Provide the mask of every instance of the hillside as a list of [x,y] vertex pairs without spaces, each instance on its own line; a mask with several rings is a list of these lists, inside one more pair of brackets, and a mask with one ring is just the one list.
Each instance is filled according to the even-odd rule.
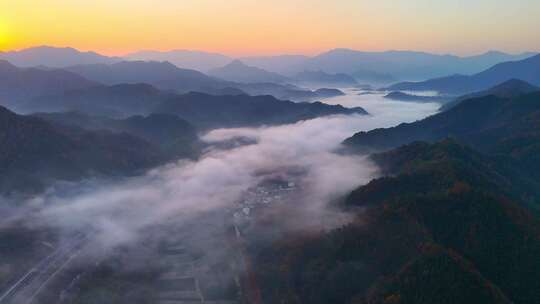
[[186,121],[174,115],[166,114],[153,114],[146,116],[132,116],[125,119],[115,119],[99,116],[93,116],[76,112],[63,112],[61,113],[39,113],[31,115],[55,124],[70,127],[76,127],[87,130],[94,131],[107,130],[118,134],[127,133],[145,140],[159,148],[165,154],[172,159],[176,158],[191,157],[197,156],[200,144],[198,140],[198,136],[194,127]]
[[482,97],[492,95],[497,97],[506,98],[510,98],[529,93],[540,91],[540,88],[532,85],[524,81],[516,79],[511,79],[495,86],[487,90],[479,92],[468,94],[460,97],[454,100],[443,105],[440,110],[443,111],[449,110],[465,100],[477,97]]
[[361,70],[366,71],[375,71],[382,74],[388,74],[397,79],[410,80],[422,80],[456,74],[470,75],[480,72],[500,63],[509,61],[522,60],[535,54],[530,53],[516,54],[515,55],[498,52],[488,52],[478,55],[466,57],[461,57],[450,55],[442,55],[423,52],[407,51],[397,51],[367,52],[348,49],[334,49],[311,58],[303,64],[302,68],[312,70],[322,70],[329,73],[346,73],[351,74]]
[[[241,92],[251,95],[272,95],[277,98],[282,99],[291,99],[297,101],[315,100],[317,96],[314,92],[291,85],[271,82],[261,82],[245,83],[228,81],[212,77],[194,70],[181,69],[168,62],[124,61],[109,65],[88,65],[74,66],[66,68],[68,70],[90,79],[109,85],[126,84],[137,84],[144,83],[149,84],[161,90],[182,94],[192,92],[201,92],[216,95],[227,94],[234,89],[234,95],[238,95]],[[271,74],[268,78],[276,80]]]
[[155,112],[175,114],[186,120],[199,128],[205,129],[219,127],[239,127],[269,125],[273,125],[297,122],[303,120],[329,115],[340,114],[351,114],[355,113],[364,115],[368,113],[363,108],[345,108],[339,105],[327,105],[319,102],[311,103],[296,103],[289,101],[279,100],[271,96],[249,96],[245,95],[235,96],[215,96],[199,93],[190,93],[165,101],[156,107]]
[[194,70],[184,69],[179,68],[168,62],[125,61],[120,62],[108,65],[104,64],[83,65],[71,66],[65,69],[80,75],[88,79],[108,85],[143,83],[150,84],[162,90],[173,90],[180,93],[192,91],[203,91],[207,89],[221,88],[228,85],[223,81],[217,80],[202,73]]
[[0,168],[2,172],[0,179],[0,192],[9,193],[21,191],[38,191],[58,180],[70,181],[98,175],[117,176],[137,174],[143,170],[161,163],[166,160],[163,154],[149,142],[125,133],[113,133],[109,131],[87,131],[77,128],[71,128],[52,124],[36,117],[18,115],[0,106]]
[[[124,119],[134,115],[141,115],[145,116],[155,113],[174,114],[188,121],[195,126],[205,128],[236,126],[259,126],[267,124],[294,123],[298,121],[327,115],[356,113],[365,114],[365,110],[358,108],[350,109],[339,106],[328,105],[320,103],[296,103],[289,101],[283,101],[271,96],[252,96],[239,93],[233,89],[229,90],[228,95],[215,95],[200,93],[190,93],[182,95],[161,91],[147,84],[122,84],[110,86],[98,86],[87,89],[69,91],[59,95],[44,96],[35,98],[21,105],[21,109],[24,113],[45,112],[77,112],[91,116],[101,116],[118,119]],[[312,99],[340,95],[335,90],[309,91],[309,98],[305,96],[304,91],[298,91],[298,96],[294,96],[296,91],[292,90],[287,93],[298,99]],[[254,83],[251,88],[256,87]]]
[[347,226],[325,233],[289,237],[263,249],[253,248],[251,252],[258,264],[257,278],[259,282],[263,299],[268,302],[307,303],[510,303],[535,303],[539,295],[540,261],[536,258],[540,252],[540,221],[527,210],[508,188],[508,182],[492,166],[489,158],[453,141],[445,141],[435,144],[416,143],[384,154],[374,156],[374,160],[386,168],[387,175],[355,190],[345,201],[347,208],[362,208],[353,222]]
[[383,150],[392,148],[418,140],[433,142],[451,136],[462,140],[483,151],[494,151],[505,146],[510,149],[510,143],[528,138],[532,140],[537,136],[535,132],[540,131],[539,119],[540,115],[540,91],[511,98],[503,98],[490,95],[483,97],[468,99],[451,109],[416,122],[401,125],[386,129],[378,129],[367,132],[360,132],[345,141],[346,145],[354,149],[367,150]]
[[24,113],[41,112],[62,112],[73,111],[96,115],[124,118],[133,115],[139,115],[148,114],[153,107],[173,94],[161,91],[150,85],[140,84],[123,84],[108,86],[97,86],[83,89],[67,91],[61,94],[41,96],[31,99],[26,102],[21,103],[20,108]]
[[69,90],[79,89],[92,87],[98,85],[95,81],[91,81],[76,74],[62,70],[46,70],[34,68],[19,68],[4,60],[0,60],[0,104],[17,107],[20,101],[42,95],[60,94],[64,91]]
[[511,61],[498,64],[482,72],[470,76],[464,75],[456,75],[445,77],[432,79],[420,82],[404,82],[393,85],[388,88],[391,90],[429,91],[438,91],[439,93],[448,94],[461,95],[486,90],[498,84],[512,79],[516,79],[524,81],[536,86],[540,86],[540,54],[535,56],[518,61]]

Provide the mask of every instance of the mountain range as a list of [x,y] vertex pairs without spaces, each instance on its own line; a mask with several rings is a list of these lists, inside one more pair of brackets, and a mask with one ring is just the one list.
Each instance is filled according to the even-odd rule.
[[70,47],[61,48],[44,46],[40,46],[16,51],[0,52],[0,59],[6,60],[19,67],[33,67],[42,66],[56,68],[61,68],[74,65],[89,64],[110,64],[121,60],[120,58],[104,56],[94,52],[83,52]]
[[[449,55],[441,55],[422,52],[406,51],[365,52],[348,49],[334,49],[312,57],[299,55],[263,56],[238,58],[245,64],[290,77],[305,70],[320,70],[330,73],[343,73],[354,75],[359,81],[379,84],[392,82],[396,79],[409,80],[419,80],[459,73],[464,74],[472,74],[477,73],[501,62],[520,60],[534,55],[536,53],[525,53],[513,55],[495,51],[490,51],[479,55],[464,57]],[[160,56],[144,57],[145,60],[163,60]]]
[[145,116],[139,115],[133,116],[123,119],[113,119],[103,116],[90,115],[79,112],[55,112],[53,113],[40,113],[32,114],[33,117],[38,117],[53,124],[66,127],[76,127],[90,131],[101,131],[106,130],[118,134],[126,133],[144,140],[159,148],[160,152],[169,159],[182,158],[193,158],[199,155],[200,144],[198,138],[197,131],[193,125],[175,115],[169,114],[152,114]]
[[205,73],[213,69],[221,67],[233,61],[233,59],[227,56],[221,54],[190,50],[173,50],[169,51],[141,51],[129,54],[123,57],[124,60],[145,61],[166,61],[171,63],[180,68],[197,70]]
[[51,123],[37,117],[18,115],[0,106],[0,167],[2,171],[0,178],[0,192],[5,193],[29,192],[42,191],[46,187],[57,181],[73,181],[94,176],[119,176],[135,174],[169,160],[160,150],[149,142],[128,133],[117,133],[103,130],[89,131],[74,127],[68,127]]
[[303,69],[319,69],[329,73],[346,73],[351,74],[361,70],[372,71],[389,75],[394,78],[408,80],[425,79],[459,73],[464,74],[472,74],[486,69],[498,63],[508,61],[523,59],[535,54],[529,53],[511,55],[498,52],[490,52],[476,56],[468,57],[461,57],[450,55],[439,55],[421,52],[405,51],[364,52],[347,49],[335,49],[314,57],[304,64]]
[[[95,116],[104,116],[118,119],[136,115],[149,115],[153,113],[174,113],[199,128],[222,127],[257,126],[268,124],[289,123],[327,115],[356,113],[367,114],[362,108],[347,108],[319,103],[298,103],[281,100],[269,95],[263,96],[252,96],[244,94],[236,95],[214,95],[202,93],[195,93],[179,94],[159,90],[147,84],[121,84],[109,86],[95,86],[90,88],[68,91],[61,94],[41,96],[20,104],[18,110],[25,113],[40,112],[77,112]],[[340,92],[323,90],[318,93],[327,97],[330,93],[334,96]]]
[[494,153],[503,152],[530,161],[529,165],[535,164],[537,160],[534,142],[538,140],[539,129],[538,118],[540,111],[540,91],[500,97],[492,95],[471,98],[462,101],[450,109],[413,123],[405,123],[392,128],[384,129],[377,129],[367,132],[359,132],[345,141],[347,146],[357,150],[386,150],[416,141],[436,142],[447,137],[452,137],[470,145],[477,150],[487,153]]
[[365,110],[359,107],[353,108],[346,108],[339,105],[329,105],[318,102],[310,103],[298,103],[280,100],[270,96],[249,96],[245,95],[233,96],[216,96],[200,93],[191,93],[166,100],[153,110],[157,113],[173,113],[202,129],[206,129],[226,127],[241,127],[286,124],[328,115],[345,114],[359,114],[364,115],[368,114]]
[[69,71],[80,75],[90,80],[109,85],[120,84],[146,83],[165,90],[173,90],[177,92],[202,91],[206,89],[221,88],[227,85],[224,81],[213,78],[195,70],[183,69],[179,68],[172,64],[167,62],[143,61],[123,61],[111,64],[103,64],[81,65],[66,67],[65,69]]
[[450,109],[454,107],[463,101],[476,97],[482,97],[490,95],[503,98],[509,98],[538,91],[540,91],[540,87],[534,86],[524,81],[516,79],[511,79],[486,90],[465,95],[446,103],[441,107],[440,111],[445,111]]
[[98,64],[71,66],[64,69],[19,68],[6,61],[0,61],[0,102],[17,112],[28,113],[39,111],[78,111],[94,115],[102,115],[119,118],[124,118],[130,115],[149,115],[153,106],[176,94],[197,91],[218,96],[223,95],[271,95],[280,99],[304,102],[340,95],[340,92],[333,90],[322,90],[314,91],[287,84],[265,83],[237,83],[214,78],[194,70],[180,69],[167,62],[124,61],[111,64]]
[[[305,70],[320,70],[330,73],[344,73],[354,75],[361,82],[372,81],[376,83],[386,83],[393,79],[410,80],[421,80],[455,74],[472,74],[477,73],[501,62],[521,60],[534,55],[534,53],[526,53],[513,55],[495,51],[473,56],[461,57],[450,55],[440,55],[421,52],[406,51],[365,52],[348,49],[335,49],[315,56],[291,55],[249,57],[237,58],[248,65],[290,77]],[[38,66],[65,67],[75,65],[114,63],[123,59],[113,57],[109,57],[90,52],[80,52],[69,48],[37,47],[12,52],[0,53],[0,59],[8,60],[16,65],[27,66]],[[169,61],[180,68],[193,69],[206,72],[212,69],[221,67],[231,62],[235,58],[219,54],[196,51],[176,50],[167,52],[153,51],[143,51],[126,55],[123,60]]]
[[405,82],[396,84],[389,87],[390,90],[428,91],[437,91],[444,94],[450,94],[457,95],[468,94],[479,91],[485,90],[507,80],[514,79],[518,79],[528,82],[533,85],[540,86],[540,54],[521,60],[500,63],[484,71],[470,76],[464,75],[456,75],[445,77],[432,79],[420,82]]
[[[369,158],[379,166],[381,176],[354,190],[336,203],[354,219],[340,228],[321,233],[307,232],[288,235],[264,248],[250,247],[249,254],[257,268],[256,277],[263,302],[384,304],[403,303],[427,304],[438,303],[509,303],[531,304],[537,302],[540,288],[540,221],[538,217],[540,210],[540,163],[538,146],[540,130],[540,92],[522,93],[500,97],[491,95],[467,99],[447,111],[416,122],[391,128],[358,133],[344,142],[350,152],[382,150]],[[256,229],[270,232],[274,221],[283,220],[280,216],[266,218]],[[523,86],[515,81],[499,87]]]
[[47,95],[58,94],[68,90],[72,90],[92,87],[98,85],[96,82],[87,79],[77,74],[62,70],[46,70],[35,68],[19,68],[4,60],[0,60],[0,104],[5,105],[16,105],[19,101],[28,99],[42,95]]
[[[540,221],[519,199],[521,193],[509,188],[514,181],[506,177],[507,169],[499,166],[497,161],[452,140],[446,140],[435,144],[414,143],[371,158],[385,169],[384,176],[356,189],[344,199],[343,206],[355,214],[355,220],[342,227],[322,234],[308,233],[287,237],[260,250],[252,249],[250,253],[258,267],[255,275],[263,301],[272,303],[279,301],[290,303],[375,303],[379,304],[402,303],[428,304],[437,303],[510,303],[531,304],[536,302],[539,288],[540,266],[537,256],[540,252]],[[267,219],[266,225],[273,224]]]
[[[344,141],[338,155],[299,153],[311,160],[291,169],[290,176],[309,173],[304,186],[282,181],[281,163],[275,173],[272,162],[262,162],[264,168],[255,172],[258,181],[268,174],[271,184],[279,184],[279,193],[257,186],[253,190],[262,196],[265,206],[256,210],[249,196],[241,206],[236,229],[213,230],[228,243],[233,238],[234,262],[244,267],[224,289],[236,301],[249,303],[372,304],[457,304],[462,303],[537,304],[540,293],[540,55],[524,58],[495,52],[466,58],[414,52],[359,52],[340,48],[315,57],[279,56],[234,62],[217,71],[237,80],[220,79],[167,62],[108,60],[99,55],[62,49],[37,48],[33,52],[52,52],[55,66],[21,67],[0,59],[0,101],[17,110],[18,114],[0,105],[0,193],[2,197],[18,194],[38,195],[57,183],[138,175],[179,158],[197,159],[203,150],[198,134],[216,128],[257,127],[292,123],[324,116],[345,114],[368,115],[364,108],[282,100],[290,95],[299,100],[341,95],[337,89],[306,90],[290,83],[271,83],[278,72],[270,68],[283,69],[290,62],[288,79],[296,78],[305,83],[337,86],[354,85],[358,82],[343,72],[371,77],[414,79],[438,74],[473,73],[433,79],[425,82],[397,84],[387,97],[417,102],[420,98],[398,90],[435,90],[450,95],[463,95],[444,105],[438,113],[414,122],[357,133]],[[130,302],[141,299],[133,289],[139,287],[155,297],[153,282],[163,288],[162,264],[153,268],[156,257],[152,248],[137,238],[129,276],[117,271],[118,255],[104,257],[98,245],[99,263],[79,246],[61,245],[55,250],[46,240],[63,239],[39,223],[34,224],[34,208],[21,227],[9,220],[0,232],[1,252],[8,257],[0,269],[5,286],[37,275],[71,295],[53,298],[89,302],[102,298]],[[378,169],[373,180],[355,180],[353,175],[336,180],[330,171],[315,164],[315,157],[326,164],[337,160],[368,161]],[[178,247],[177,239],[154,239],[157,251],[184,262],[200,264],[201,238],[194,236],[195,250]],[[174,296],[199,298],[198,280],[186,277],[169,281],[173,290],[193,284]],[[140,56],[178,56],[177,64],[193,60],[184,56],[229,60],[216,54],[176,52],[140,54]],[[210,266],[203,257],[200,267],[228,271],[230,259],[222,260],[212,257]],[[156,229],[135,229],[153,238],[162,232],[177,231],[160,220]],[[321,197],[318,187],[331,191],[333,200],[317,204]],[[344,180],[359,186],[338,197]],[[65,264],[79,254],[93,263]],[[15,59],[37,54],[28,50],[8,54]],[[258,78],[256,83],[241,82],[242,72]],[[202,175],[206,187],[214,187],[212,175]],[[44,265],[44,269],[60,267],[48,277],[38,271]],[[106,228],[128,233],[105,219]],[[113,252],[130,252],[130,244],[125,243]],[[10,276],[18,270],[27,273],[22,280]],[[124,297],[108,290],[127,289]],[[282,204],[267,203],[267,194]],[[434,97],[422,97],[420,101],[435,101]],[[53,54],[66,54],[66,59],[56,58]],[[249,301],[252,292],[259,301]],[[326,179],[316,178],[320,170]],[[339,225],[325,225],[335,219]],[[32,252],[44,246],[48,251]],[[63,255],[70,259],[56,263]],[[94,202],[85,195],[85,204]],[[198,216],[193,220],[206,225]],[[153,258],[147,264],[145,254]],[[310,205],[306,210],[302,198]]]
[[52,112],[75,111],[88,114],[120,118],[124,118],[133,115],[140,115],[149,114],[152,108],[164,100],[174,95],[174,94],[161,91],[150,85],[140,83],[138,84],[121,84],[109,86],[102,85],[81,89],[64,91],[63,93],[39,96],[20,103],[16,109],[20,112],[24,113],[43,112]]

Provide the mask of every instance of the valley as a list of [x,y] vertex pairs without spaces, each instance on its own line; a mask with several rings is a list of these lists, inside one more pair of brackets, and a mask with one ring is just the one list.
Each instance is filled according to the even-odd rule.
[[144,1],[1,0],[0,5],[0,304],[540,304],[540,0],[494,1],[408,0],[350,1],[222,1],[214,0]]
[[[248,248],[257,245],[271,234],[276,234],[265,242],[293,229],[330,229],[348,218],[337,211],[325,211],[325,201],[331,197],[339,196],[358,184],[359,180],[369,181],[375,173],[372,169],[363,169],[362,161],[350,168],[360,175],[349,187],[338,192],[323,189],[316,191],[318,175],[327,172],[325,161],[331,158],[339,166],[355,164],[349,156],[337,154],[333,152],[352,129],[391,126],[402,121],[413,121],[436,111],[437,104],[415,104],[416,109],[410,109],[410,104],[386,100],[382,95],[359,95],[353,90],[345,90],[346,95],[328,99],[329,104],[345,104],[352,107],[362,106],[373,111],[373,115],[339,115],[300,122],[293,125],[256,128],[223,129],[213,130],[201,139],[211,146],[222,147],[220,142],[240,137],[254,138],[252,142],[213,150],[209,148],[193,166],[202,166],[217,159],[231,160],[228,167],[251,177],[245,181],[239,180],[238,188],[230,198],[217,198],[211,208],[186,213],[181,211],[193,203],[179,201],[159,203],[161,208],[179,208],[175,213],[161,215],[139,228],[132,227],[133,217],[148,217],[143,209],[133,209],[124,215],[121,211],[115,215],[116,221],[128,225],[119,229],[144,229],[140,237],[125,244],[100,243],[108,229],[97,224],[109,218],[110,203],[120,207],[130,200],[130,196],[115,202],[109,202],[104,198],[106,204],[92,211],[97,217],[85,221],[84,226],[60,226],[60,231],[71,231],[76,228],[94,232],[63,239],[52,253],[30,268],[23,276],[11,279],[16,282],[5,290],[1,303],[39,303],[48,299],[55,299],[63,303],[80,303],[86,295],[94,297],[103,292],[111,297],[130,298],[121,290],[111,290],[93,282],[105,267],[112,267],[121,277],[104,278],[116,284],[127,284],[121,274],[132,271],[121,265],[110,266],[111,260],[143,260],[145,266],[136,272],[148,273],[139,281],[130,283],[147,285],[140,297],[163,303],[250,303],[257,293],[249,288],[254,282]],[[266,216],[286,213],[299,215],[297,223],[285,221],[270,231],[260,230],[259,226]],[[320,141],[304,147],[294,143],[315,130],[319,133]],[[212,171],[207,177],[199,176],[188,177],[179,184],[190,183],[199,178],[217,178]],[[246,162],[243,157],[254,154],[264,157]],[[62,204],[54,196],[46,198],[52,205]],[[245,164],[241,171],[234,169],[236,160]],[[66,206],[67,210],[78,204],[76,197]],[[318,207],[306,203],[307,198],[316,199]],[[120,183],[120,189],[132,187],[129,182]],[[181,174],[184,169],[181,165],[171,169]],[[299,161],[298,154],[301,150],[305,155],[304,161]],[[289,138],[281,138],[281,132],[289,132]],[[395,111],[396,106],[402,107],[400,111]],[[147,180],[145,176],[134,179]],[[76,213],[71,212],[71,216],[77,218]]]

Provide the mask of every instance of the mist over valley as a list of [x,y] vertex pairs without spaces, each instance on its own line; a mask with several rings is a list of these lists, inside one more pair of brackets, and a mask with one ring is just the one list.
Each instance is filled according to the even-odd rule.
[[538,37],[540,2],[531,0],[501,1],[287,1],[132,1],[0,0],[0,304],[540,304],[540,41]]

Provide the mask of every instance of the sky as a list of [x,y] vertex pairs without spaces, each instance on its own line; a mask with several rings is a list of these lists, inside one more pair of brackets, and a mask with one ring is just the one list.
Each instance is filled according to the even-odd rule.
[[39,45],[68,46],[83,50],[92,50],[108,55],[122,55],[142,49],[164,50],[179,49],[203,50],[235,56],[281,54],[285,53],[313,55],[336,47],[370,51],[391,50],[415,50],[463,55],[477,54],[489,50],[500,50],[514,53],[540,50],[540,1],[534,0],[289,0],[98,0],[0,0],[0,51],[25,48]]

